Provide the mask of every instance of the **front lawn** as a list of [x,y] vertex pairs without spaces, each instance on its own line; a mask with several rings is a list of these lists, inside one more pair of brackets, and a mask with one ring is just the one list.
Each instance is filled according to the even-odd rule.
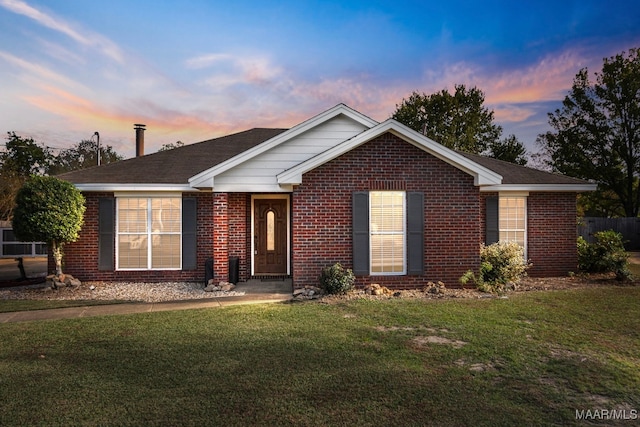
[[[382,301],[357,300],[322,303],[272,304],[0,325],[0,425],[373,425],[491,425],[583,425],[588,421],[576,419],[576,411],[583,417],[603,409],[630,418],[640,410],[640,287],[600,287],[575,290],[510,294],[509,299],[455,300],[394,299]],[[598,421],[594,423],[630,425],[637,421]]]

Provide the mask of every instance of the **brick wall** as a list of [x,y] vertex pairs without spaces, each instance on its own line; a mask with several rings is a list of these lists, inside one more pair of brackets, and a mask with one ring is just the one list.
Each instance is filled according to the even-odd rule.
[[532,276],[542,277],[547,276],[565,276],[569,271],[577,272],[577,224],[576,193],[530,193],[528,199],[528,257],[534,265],[527,273]]
[[393,288],[412,287],[431,281],[443,281],[448,286],[457,286],[459,277],[467,270],[478,266],[478,249],[483,237],[479,225],[481,217],[479,191],[473,184],[473,177],[432,156],[391,134],[385,134],[305,174],[301,184],[295,188],[293,195],[293,277],[295,286],[317,285],[321,269],[337,261],[352,269],[352,237],[351,201],[353,192],[381,189],[402,189],[408,191],[420,191],[424,192],[425,220],[424,248],[425,252],[425,276],[365,276],[357,278],[359,285],[374,282]]
[[229,235],[229,197],[228,193],[214,193],[213,200],[213,237],[214,241],[213,252],[213,257],[214,281],[228,280],[228,267],[229,247],[228,243]]
[[[86,205],[85,219],[78,241],[64,245],[63,271],[72,275],[83,281],[204,281],[204,261],[213,256],[213,241],[214,225],[212,220],[214,208],[213,197],[211,193],[204,193],[198,194],[186,193],[184,197],[197,197],[197,214],[198,218],[197,237],[197,269],[186,271],[98,271],[98,209],[99,199],[103,197],[113,197],[113,193],[85,193]],[[53,271],[53,261],[49,255],[49,271]]]
[[229,198],[229,224],[228,228],[229,234],[229,248],[228,253],[230,257],[239,257],[239,280],[247,280],[250,275],[250,259],[248,256],[250,253],[250,234],[251,212],[250,208],[251,198],[250,194],[246,193],[230,193]]

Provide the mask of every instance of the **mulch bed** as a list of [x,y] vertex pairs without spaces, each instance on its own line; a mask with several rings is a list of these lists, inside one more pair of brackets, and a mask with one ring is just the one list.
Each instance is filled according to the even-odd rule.
[[563,277],[550,277],[544,278],[526,277],[517,284],[516,289],[501,295],[482,292],[474,288],[443,288],[438,292],[429,292],[429,288],[397,291],[391,291],[382,295],[370,295],[360,288],[345,295],[324,295],[318,298],[321,302],[330,304],[353,299],[370,299],[375,300],[401,298],[446,299],[457,299],[461,298],[476,299],[507,297],[511,294],[524,292],[564,290],[599,287],[628,286],[640,286],[640,281],[635,280],[617,281],[614,274],[594,274],[590,275],[579,275]]

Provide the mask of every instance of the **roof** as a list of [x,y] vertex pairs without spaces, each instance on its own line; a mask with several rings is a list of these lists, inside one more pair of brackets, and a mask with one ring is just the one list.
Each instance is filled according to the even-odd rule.
[[538,190],[548,190],[553,186],[558,192],[565,188],[569,191],[590,191],[595,190],[596,185],[584,180],[563,175],[539,170],[492,158],[480,155],[459,151],[457,152],[472,161],[481,165],[497,173],[502,176],[502,182],[498,189],[490,186],[482,190],[486,191],[499,190],[510,190],[514,191],[521,190],[525,191]]
[[[451,150],[392,119],[379,123],[342,104],[338,105],[290,129],[256,128],[226,136],[101,166],[62,174],[59,178],[72,182],[82,191],[196,191],[216,188],[216,191],[254,191],[287,192],[302,181],[303,174],[386,132],[390,132],[430,154],[474,176],[474,181],[481,191],[594,191],[596,184],[558,174],[538,170],[478,155]],[[257,175],[261,183],[247,184],[247,175]],[[223,174],[235,187],[228,183],[215,185]],[[271,182],[265,189],[257,189],[265,180]],[[291,151],[290,141],[298,141],[298,146]],[[262,158],[262,163],[253,160]],[[308,135],[314,135],[311,142]]]
[[189,178],[242,153],[286,131],[288,129],[258,128],[249,130],[176,148],[172,150],[162,151],[147,155],[91,168],[69,172],[58,176],[60,178],[76,184],[91,184],[95,183],[110,184],[163,184],[188,185]]

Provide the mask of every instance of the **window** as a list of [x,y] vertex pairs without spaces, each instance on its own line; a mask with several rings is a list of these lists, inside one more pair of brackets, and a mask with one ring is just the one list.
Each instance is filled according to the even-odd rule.
[[181,269],[181,236],[182,223],[181,198],[147,198],[123,197],[117,199],[117,269]]
[[518,243],[525,251],[526,258],[526,227],[527,217],[526,212],[527,198],[523,196],[501,196],[499,199],[499,237],[500,241],[510,241]]
[[30,256],[47,255],[47,247],[45,243],[35,242],[20,242],[15,236],[12,229],[1,229],[0,238],[0,256]]
[[406,222],[405,213],[405,193],[400,191],[375,191],[369,193],[369,212],[370,224],[369,228],[370,256],[370,274],[406,274],[406,239],[405,226]]
[[269,210],[266,215],[266,251],[275,251],[275,213],[273,210]]

